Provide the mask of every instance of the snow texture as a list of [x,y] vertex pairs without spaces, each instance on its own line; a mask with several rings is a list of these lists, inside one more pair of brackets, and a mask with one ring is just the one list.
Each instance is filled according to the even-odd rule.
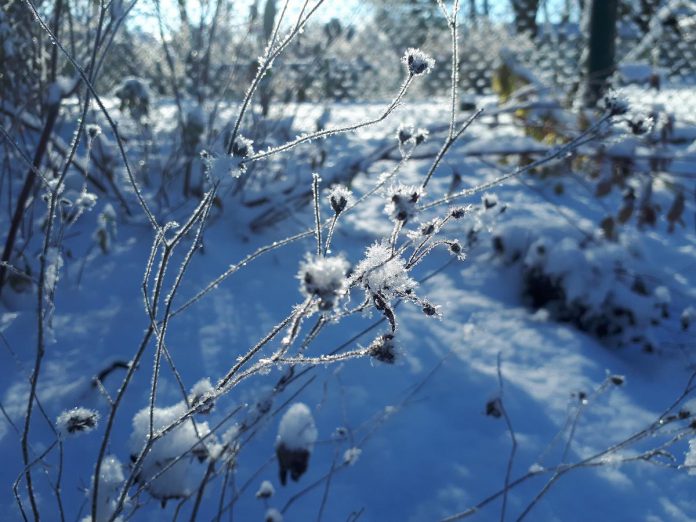
[[318,433],[313,416],[308,406],[303,403],[295,403],[287,410],[281,419],[279,426],[276,442],[276,447],[282,445],[289,450],[307,450],[310,454],[317,439]]
[[[153,497],[164,500],[174,498],[182,498],[190,494],[200,484],[205,468],[202,464],[217,446],[215,436],[208,437],[203,443],[199,442],[210,430],[207,422],[196,422],[194,428],[194,420],[187,420],[153,443],[152,448],[144,460],[139,480],[142,484],[152,479],[165,467],[180,455],[194,448],[187,456],[174,464],[151,483],[148,490]],[[138,455],[149,437],[150,413],[149,408],[143,408],[133,417],[133,431],[130,438],[130,447],[133,454]],[[153,408],[153,428],[155,433],[183,416],[187,409],[184,401],[168,408]]]

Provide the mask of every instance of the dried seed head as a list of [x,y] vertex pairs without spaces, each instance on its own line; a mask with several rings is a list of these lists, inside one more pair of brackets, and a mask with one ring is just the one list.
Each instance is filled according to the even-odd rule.
[[90,140],[92,140],[102,133],[101,128],[99,125],[95,124],[87,124],[86,127],[87,134]]
[[347,274],[351,264],[342,256],[326,257],[321,256],[313,257],[309,256],[301,265],[298,275],[301,282],[301,291],[308,296],[316,296],[318,300],[318,307],[322,310],[330,310],[334,308],[340,299],[347,293],[349,285]]
[[450,214],[452,218],[456,219],[460,219],[465,216],[467,212],[467,208],[465,207],[455,207],[450,210]]
[[388,333],[379,336],[372,342],[368,348],[369,355],[379,361],[388,364],[393,364],[396,359],[396,347],[394,341],[394,334]]
[[351,191],[342,185],[335,185],[331,190],[329,194],[329,200],[332,208],[336,215],[340,214],[347,206],[353,202],[353,197]]
[[261,484],[256,494],[256,498],[261,499],[267,499],[272,497],[275,493],[275,489],[270,481],[264,480]]
[[625,377],[621,375],[611,375],[609,378],[612,384],[616,386],[620,386],[624,384],[625,382]]
[[234,156],[242,158],[246,158],[254,154],[253,145],[253,141],[241,135],[236,137],[234,142],[232,146],[232,152]]
[[419,49],[413,48],[408,48],[402,58],[402,61],[405,65],[410,75],[417,76],[430,73],[436,61],[431,57]]
[[64,436],[90,432],[96,428],[99,420],[99,412],[81,407],[77,407],[70,410],[63,411],[58,417],[56,421],[56,425],[59,432]]
[[628,113],[630,106],[628,100],[622,98],[615,94],[605,97],[605,105],[606,109],[611,116],[619,116]]
[[486,415],[491,416],[495,418],[500,418],[502,415],[502,404],[499,398],[495,398],[490,400],[486,404]]
[[422,308],[423,312],[428,316],[433,317],[439,317],[440,315],[439,308],[441,307],[432,304],[428,302],[424,302]]
[[405,223],[413,218],[417,214],[418,210],[417,204],[419,200],[424,194],[421,188],[414,186],[398,185],[391,188],[388,193],[389,201],[385,207],[385,211],[393,221],[400,221]]

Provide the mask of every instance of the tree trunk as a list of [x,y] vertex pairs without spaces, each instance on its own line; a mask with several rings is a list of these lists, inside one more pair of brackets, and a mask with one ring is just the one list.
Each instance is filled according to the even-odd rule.
[[618,0],[592,0],[589,6],[589,27],[588,56],[586,64],[586,85],[584,101],[587,106],[594,106],[602,98],[607,86],[607,81],[615,69],[615,56],[618,10]]

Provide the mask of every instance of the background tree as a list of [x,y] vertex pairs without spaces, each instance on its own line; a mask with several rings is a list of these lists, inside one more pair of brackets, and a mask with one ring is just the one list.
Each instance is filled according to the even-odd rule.
[[593,0],[587,5],[588,37],[589,35],[586,64],[586,84],[584,94],[584,103],[589,106],[594,106],[602,96],[606,88],[607,81],[615,69],[616,41],[619,0]]
[[531,36],[536,36],[537,32],[537,26],[536,19],[540,1],[538,0],[511,0],[512,7],[515,15],[515,29],[518,34],[527,33],[531,34]]

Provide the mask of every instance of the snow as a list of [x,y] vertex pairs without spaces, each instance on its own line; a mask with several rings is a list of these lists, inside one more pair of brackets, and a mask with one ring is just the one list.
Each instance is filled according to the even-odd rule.
[[283,522],[283,517],[281,513],[278,509],[274,508],[270,508],[266,511],[264,521],[267,522]]
[[[139,482],[143,484],[149,483],[148,490],[153,497],[160,499],[183,498],[191,493],[201,481],[205,467],[202,463],[207,459],[209,453],[216,445],[216,437],[210,437],[201,443],[201,438],[211,432],[208,423],[191,420],[184,422],[154,442],[151,449],[143,461]],[[149,438],[150,428],[150,409],[146,407],[140,410],[133,418],[133,429],[129,443],[132,455],[138,455]],[[183,401],[167,408],[154,408],[152,414],[153,421],[152,426],[155,433],[181,417],[188,408]],[[186,457],[173,464],[174,459],[185,453]],[[173,463],[171,467],[162,473],[163,468]]]
[[286,411],[281,419],[276,440],[276,446],[282,445],[291,450],[305,450],[311,452],[317,439],[318,433],[313,416],[308,406],[303,403],[295,403]]
[[[411,239],[423,240],[425,228],[450,241],[410,272],[403,257],[386,240],[395,225],[384,213],[385,197],[379,193],[353,210],[345,187],[332,192],[346,198],[331,249],[342,254],[317,258],[312,236],[260,256],[172,321],[166,343],[183,381],[183,391],[164,362],[154,416],[154,433],[187,411],[182,396],[192,403],[210,396],[218,379],[311,291],[294,275],[312,270],[334,299],[357,307],[371,291],[389,299],[400,321],[395,334],[383,323],[361,333],[382,318],[379,314],[357,314],[329,327],[306,349],[306,358],[341,350],[364,350],[373,357],[317,366],[271,367],[266,375],[255,375],[201,411],[185,422],[153,444],[130,495],[183,452],[195,448],[151,483],[129,507],[143,503],[133,520],[171,518],[176,502],[161,507],[161,501],[191,494],[199,486],[212,457],[221,459],[201,505],[201,519],[214,519],[226,469],[237,488],[250,484],[233,508],[236,519],[261,521],[268,513],[289,520],[315,520],[325,487],[322,479],[335,464],[323,520],[343,520],[364,507],[361,522],[437,520],[475,505],[502,487],[511,443],[504,420],[485,415],[486,403],[500,397],[517,435],[518,453],[512,465],[512,478],[539,473],[509,492],[509,519],[519,514],[544,485],[561,459],[569,433],[568,422],[583,407],[566,460],[575,463],[649,426],[679,394],[691,374],[696,273],[693,269],[696,241],[691,223],[669,235],[665,221],[639,230],[633,222],[619,228],[615,241],[605,241],[597,225],[622,195],[618,189],[598,201],[577,172],[566,170],[557,175],[525,177],[461,202],[474,204],[440,227],[450,210],[445,206],[420,212],[406,224]],[[55,273],[58,299],[53,320],[56,342],[48,348],[38,396],[51,421],[73,404],[108,416],[109,401],[94,388],[91,379],[114,360],[129,361],[149,323],[143,308],[140,282],[153,236],[138,218],[126,219],[100,193],[92,215],[86,213],[70,232],[78,235],[79,247],[59,253],[63,264]],[[560,479],[529,515],[533,520],[687,520],[696,518],[692,472],[643,462],[621,463],[621,458],[651,448],[664,439],[652,435],[635,446],[601,460],[602,466],[573,470]],[[196,254],[174,304],[181,305],[220,273],[258,249],[312,227],[312,210],[305,200],[285,219],[258,233],[245,226],[257,212],[224,194],[223,208],[207,226],[201,254]],[[640,343],[617,346],[556,317],[551,304],[535,310],[524,301],[524,272],[534,266],[563,282],[568,302],[580,300],[600,315],[616,304],[633,311],[637,330],[655,347],[647,354]],[[0,403],[19,429],[26,405],[36,327],[33,294],[4,294],[0,326],[3,336]],[[150,346],[125,400],[101,472],[99,517],[107,516],[130,468],[119,463],[140,452],[149,436]],[[422,204],[448,191],[455,168],[461,175],[461,188],[476,186],[501,174],[483,153],[530,148],[529,137],[486,120],[467,132],[432,178]],[[75,520],[89,482],[104,420],[93,433],[64,443],[66,472],[63,487],[70,517]],[[278,485],[272,451],[279,443],[311,451],[311,463],[299,481]],[[352,158],[394,142],[396,121],[357,134],[341,144]],[[22,472],[16,433],[4,416],[0,421],[0,452],[6,465],[2,478],[9,484]],[[393,160],[361,171],[349,184],[354,199],[372,188]],[[309,191],[309,172],[288,164],[276,182]],[[429,161],[411,161],[394,182],[418,188]],[[689,435],[670,449],[677,465],[694,466],[694,443]],[[367,114],[379,107],[348,104],[331,110],[331,123],[353,121],[357,110]],[[419,103],[417,110],[405,103],[402,112],[433,122],[444,114],[435,104]],[[320,175],[331,184],[348,164],[343,156],[330,157]],[[54,436],[38,415],[32,424],[32,440],[50,443]],[[667,184],[655,183],[652,196],[665,210],[671,201]],[[9,519],[20,517],[9,487],[0,502]],[[617,142],[613,152],[643,154],[641,137],[632,143]],[[474,520],[499,519],[499,499],[480,510]],[[429,300],[396,306],[401,294],[417,289]],[[103,381],[112,397],[124,373],[120,369]],[[449,263],[452,243],[468,253],[466,261]],[[306,127],[310,129],[321,108],[304,105]],[[42,505],[50,513],[50,485],[41,479]],[[423,154],[436,150],[442,134],[434,130]],[[284,508],[289,499],[318,480],[320,485]],[[633,293],[634,275],[641,275],[647,294]],[[431,303],[441,319],[427,318],[421,303]],[[260,351],[266,359],[279,347],[277,339]],[[17,296],[28,298],[25,308],[7,307]],[[272,499],[259,501],[254,493],[273,489]],[[162,130],[169,120],[152,116],[152,125]],[[690,420],[676,420],[669,428],[687,429]],[[311,332],[310,320],[301,325],[300,340]],[[94,249],[93,229],[107,247]],[[681,136],[689,136],[689,126],[676,121]],[[674,149],[678,154],[694,145],[686,141]],[[687,198],[686,215],[693,215],[693,198]],[[619,375],[624,384],[601,386]],[[687,171],[693,160],[688,158],[678,167]],[[182,213],[166,217],[183,223]],[[505,250],[496,252],[496,237]],[[54,452],[47,463],[58,464]],[[562,182],[564,193],[552,190]]]
[[262,499],[267,499],[273,496],[275,492],[275,489],[271,482],[267,480],[264,480],[259,487],[256,493],[256,497]]
[[[122,486],[125,479],[121,462],[114,455],[108,455],[103,459],[100,471],[100,487],[97,502],[97,522],[107,522],[111,517],[114,512],[115,506]],[[83,519],[83,522],[90,522],[92,518],[88,516]],[[114,520],[120,522],[124,519],[119,516]]]

